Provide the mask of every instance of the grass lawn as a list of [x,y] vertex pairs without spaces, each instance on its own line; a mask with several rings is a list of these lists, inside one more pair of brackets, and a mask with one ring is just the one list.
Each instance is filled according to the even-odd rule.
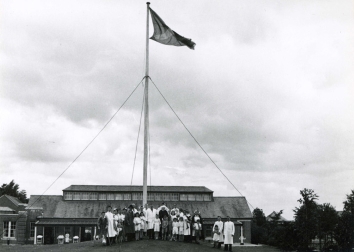
[[[0,251],[16,252],[29,251],[37,251],[64,252],[95,251],[134,252],[138,251],[143,252],[193,252],[223,251],[223,248],[219,249],[212,248],[211,243],[203,242],[199,245],[180,242],[159,241],[151,240],[141,240],[143,241],[125,242],[120,245],[104,246],[98,242],[85,242],[73,244],[55,245],[0,245]],[[249,247],[245,246],[245,247],[238,246],[233,248],[233,251],[240,252],[280,252],[275,248],[267,246]]]

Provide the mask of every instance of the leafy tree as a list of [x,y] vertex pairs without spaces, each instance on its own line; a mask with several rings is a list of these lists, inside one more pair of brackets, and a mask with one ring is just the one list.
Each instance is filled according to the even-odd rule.
[[297,235],[298,241],[298,250],[305,251],[309,251],[311,250],[310,246],[311,240],[315,238],[318,231],[318,209],[316,201],[318,199],[318,195],[314,193],[313,189],[308,189],[304,188],[306,189],[299,191],[302,197],[298,201],[301,205],[300,207],[296,207],[294,211],[295,215],[295,227]]
[[14,182],[14,180],[13,180],[8,184],[3,184],[0,188],[0,196],[5,195],[5,194],[11,196],[18,198],[22,203],[28,203],[27,195],[25,190],[19,190],[19,185]]
[[251,242],[255,244],[264,243],[265,237],[265,232],[266,232],[265,228],[266,222],[266,218],[264,213],[262,209],[256,208],[253,211],[253,217],[251,231]]
[[272,246],[278,246],[278,234],[282,227],[278,222],[282,213],[283,213],[283,210],[278,211],[280,212],[275,212],[274,210],[274,215],[272,215],[270,216],[271,220],[269,221],[267,221],[266,230],[267,228],[267,244],[271,245]]
[[277,225],[277,226],[274,231],[274,245],[284,251],[295,251],[297,247],[298,243],[297,242],[297,234],[294,224],[295,226],[294,222],[284,222],[284,223]]
[[253,212],[253,223],[254,221],[257,226],[264,226],[262,225],[266,224],[266,218],[264,213],[262,209],[256,208],[255,208]]
[[339,248],[340,246],[341,251],[352,251],[352,250],[354,243],[354,191],[353,189],[351,195],[347,195],[347,199],[344,203],[344,207],[342,215],[339,218],[338,225],[336,226],[335,235],[335,240],[337,241]]
[[354,190],[351,190],[351,194],[347,195],[347,199],[344,203],[343,201],[344,207],[344,209],[342,210],[349,212],[354,213]]
[[330,203],[324,203],[326,204],[319,205],[318,208],[318,226],[319,230],[318,233],[318,237],[320,240],[320,247],[322,250],[322,239],[324,239],[324,245],[323,249],[328,250],[333,244],[333,235],[335,231],[335,228],[338,222],[338,215],[334,207],[329,204]]

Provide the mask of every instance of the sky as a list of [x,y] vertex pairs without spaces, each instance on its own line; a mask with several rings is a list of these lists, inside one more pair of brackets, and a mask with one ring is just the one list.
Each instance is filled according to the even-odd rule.
[[[318,203],[330,203],[341,211],[345,198],[354,188],[354,70],[354,3],[350,1],[219,1],[155,0],[150,6],[170,28],[195,42],[195,49],[163,45],[151,40],[149,44],[149,76],[193,135],[221,170],[254,208],[262,208],[266,215],[274,211],[284,210],[283,217],[293,220],[293,209],[299,206],[300,190],[312,188],[319,197]],[[145,75],[146,1],[64,1],[20,1],[0,0],[0,184],[8,183],[13,179],[30,195],[61,195],[63,189],[73,184],[112,185],[141,185],[143,180],[143,131],[140,131],[135,167],[134,161],[143,97],[143,85],[139,86],[127,102],[97,138],[52,186],[48,188],[97,134],[139,84]],[[205,186],[214,191],[214,196],[241,196],[203,152],[178,120],[152,83],[149,84],[150,158],[148,185]],[[151,19],[149,33],[153,34]]]

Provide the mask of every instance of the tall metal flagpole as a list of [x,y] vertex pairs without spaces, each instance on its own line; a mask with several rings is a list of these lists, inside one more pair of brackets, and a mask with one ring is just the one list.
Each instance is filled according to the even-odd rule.
[[149,65],[149,8],[150,2],[147,2],[147,18],[146,39],[146,61],[145,78],[145,82],[144,97],[145,101],[144,108],[144,151],[143,172],[143,206],[148,203],[147,202],[147,174],[148,154],[148,150],[149,128],[149,117],[148,96],[148,87]]

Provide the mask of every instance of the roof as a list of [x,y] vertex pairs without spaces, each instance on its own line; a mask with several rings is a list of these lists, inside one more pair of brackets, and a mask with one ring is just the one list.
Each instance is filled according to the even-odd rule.
[[[272,221],[273,220],[272,217],[275,217],[276,213],[274,210],[271,214],[266,217],[267,222],[268,221]],[[275,221],[282,222],[287,222],[288,220],[281,216],[280,215],[278,220]]]
[[8,195],[5,194],[0,197],[0,198],[4,197],[8,199],[14,204],[17,206],[20,204],[23,204],[20,200],[15,197]]
[[[43,207],[43,218],[97,218],[101,212],[105,210],[108,205],[119,208],[127,207],[134,202],[138,207],[143,202],[139,201],[64,201],[62,196],[54,196],[44,195],[40,197],[39,195],[31,195],[29,203],[30,208],[37,209]],[[168,206],[175,204],[180,208],[189,210],[191,212],[198,208],[203,218],[215,218],[218,216],[226,217],[228,214],[231,218],[246,219],[252,219],[252,214],[249,208],[245,197],[214,197],[214,201],[203,202],[195,201],[194,202],[188,201],[184,201],[168,202]],[[149,204],[153,204],[155,208],[161,205],[162,201],[156,202],[148,202]]]
[[[63,191],[84,191],[105,192],[142,192],[143,190],[143,186],[116,185],[72,185],[67,188],[63,189]],[[213,191],[203,186],[148,186],[148,189],[147,187],[148,192],[213,192]]]
[[40,219],[37,223],[36,221],[36,225],[95,225],[96,227],[97,223],[97,219],[88,218],[82,219],[76,219],[70,218],[62,219],[54,218],[56,219],[43,218],[45,219]]

